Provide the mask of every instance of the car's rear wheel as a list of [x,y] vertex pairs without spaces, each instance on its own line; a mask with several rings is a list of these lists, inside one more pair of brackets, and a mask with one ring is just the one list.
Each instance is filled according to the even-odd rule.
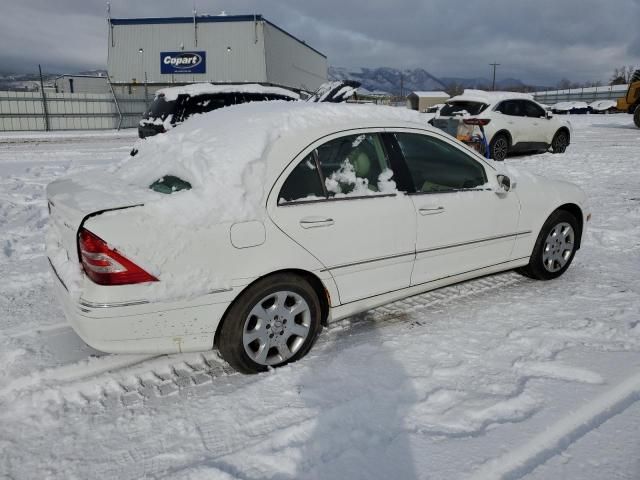
[[552,153],[564,153],[569,145],[569,138],[568,133],[564,130],[559,130],[554,136],[552,143]]
[[492,139],[489,146],[490,150],[490,157],[497,161],[504,161],[508,153],[509,147],[509,141],[508,137],[504,134],[497,134]]
[[313,288],[303,279],[295,275],[283,273],[265,277],[249,287],[234,303],[225,316],[218,337],[218,348],[223,358],[235,369],[243,373],[255,373],[267,370],[270,367],[277,367],[298,360],[308,353],[320,332],[322,311],[319,299]]
[[633,119],[634,117],[634,122],[637,127],[640,128],[640,105],[637,105],[635,109]]
[[538,236],[528,265],[518,270],[523,274],[531,278],[542,280],[548,280],[556,278],[563,274],[569,267],[574,257],[578,243],[579,225],[575,216],[564,210],[557,210],[547,219]]

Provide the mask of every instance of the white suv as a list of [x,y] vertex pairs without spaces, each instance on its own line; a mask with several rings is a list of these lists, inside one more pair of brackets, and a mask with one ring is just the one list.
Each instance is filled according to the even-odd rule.
[[[450,99],[431,122],[435,126],[451,133],[460,140],[470,143],[477,139],[481,126],[484,130],[489,150],[489,156],[495,160],[504,160],[509,152],[546,151],[551,148],[554,153],[563,153],[569,144],[571,136],[571,126],[569,122],[555,117],[534,100],[530,95],[510,92],[489,92],[477,90],[465,90],[463,94]],[[461,134],[459,130],[451,132],[451,124],[457,124],[456,120],[467,126],[467,133],[472,129],[472,134]]]

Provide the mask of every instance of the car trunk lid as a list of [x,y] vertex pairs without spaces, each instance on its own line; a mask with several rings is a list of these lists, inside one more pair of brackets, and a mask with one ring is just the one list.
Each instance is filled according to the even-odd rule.
[[87,217],[110,211],[138,206],[155,198],[155,194],[138,186],[127,185],[120,177],[100,171],[100,177],[93,183],[89,183],[87,174],[80,176],[74,176],[52,182],[47,187],[47,199],[49,211],[49,230],[47,236],[47,254],[57,275],[66,287],[73,279],[69,278],[71,267],[79,265],[77,241],[79,230]]

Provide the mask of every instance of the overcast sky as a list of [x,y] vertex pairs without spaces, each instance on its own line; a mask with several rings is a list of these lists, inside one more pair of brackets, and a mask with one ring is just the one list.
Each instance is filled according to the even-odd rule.
[[[327,55],[331,66],[368,67],[424,68],[437,77],[490,77],[489,63],[496,60],[499,64],[498,77],[515,77],[532,84],[554,85],[563,77],[578,82],[595,80],[608,81],[614,67],[625,65],[640,66],[640,0],[362,0],[358,1],[338,0],[311,1],[299,0],[235,0],[213,1],[195,0],[198,14],[216,14],[223,10],[230,14],[259,13]],[[0,0],[2,11],[0,18],[0,71],[35,72],[39,62],[47,72],[67,72],[106,67],[107,43],[106,2],[95,0]],[[194,0],[111,0],[112,17],[191,16]]]

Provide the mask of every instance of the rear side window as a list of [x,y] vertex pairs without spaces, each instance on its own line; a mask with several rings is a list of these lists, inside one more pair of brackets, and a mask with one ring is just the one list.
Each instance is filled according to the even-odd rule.
[[388,185],[392,180],[393,175],[387,164],[385,152],[378,134],[361,134],[342,137],[331,141],[321,146],[317,150],[318,157],[322,175],[329,197],[353,194],[366,195],[370,192],[386,192],[391,186],[395,191],[395,185]]
[[447,102],[444,107],[440,110],[440,116],[451,116],[455,114],[461,114],[465,111],[471,115],[477,115],[486,109],[487,105],[483,103],[478,102],[466,101]]
[[397,191],[392,171],[388,166],[386,153],[379,135],[374,133],[368,133],[341,137],[330,141],[320,146],[300,162],[285,181],[279,196],[279,203],[296,201],[315,200],[394,193]]
[[315,151],[305,157],[296,167],[291,173],[285,182],[281,190],[278,203],[297,201],[306,201],[324,199],[326,198],[326,193],[323,187],[317,166]]
[[481,164],[470,157],[462,151],[440,140],[426,135],[406,133],[396,133],[395,135],[412,178],[416,193],[432,193],[456,191],[476,188],[486,183],[486,174]]
[[513,116],[525,116],[524,107],[520,101],[514,100],[508,100],[500,103],[496,110],[506,115]]

